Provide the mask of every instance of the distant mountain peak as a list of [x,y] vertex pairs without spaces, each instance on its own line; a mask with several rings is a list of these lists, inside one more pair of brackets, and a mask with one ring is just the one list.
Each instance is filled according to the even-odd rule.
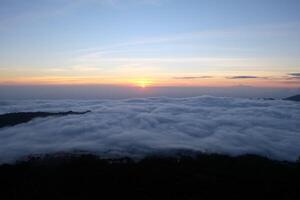
[[298,95],[293,96],[283,99],[285,100],[296,101],[300,101],[300,94]]

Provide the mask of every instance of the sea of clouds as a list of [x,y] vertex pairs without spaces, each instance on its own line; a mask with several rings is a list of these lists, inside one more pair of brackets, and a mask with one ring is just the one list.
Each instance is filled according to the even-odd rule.
[[260,100],[232,98],[225,98],[206,96],[189,98],[169,98],[163,97],[120,100],[95,100],[91,101],[65,100],[48,101],[44,100],[24,101],[0,101],[0,114],[13,112],[38,111],[84,111],[88,110],[92,112],[82,115],[71,115],[60,117],[37,118],[29,122],[10,127],[0,129],[0,163],[11,162],[32,154],[38,154],[81,151],[92,152],[104,156],[127,156],[138,157],[160,152],[197,151],[213,153],[222,153],[231,155],[254,154],[266,156],[274,159],[296,161],[300,155],[300,103],[280,100]]

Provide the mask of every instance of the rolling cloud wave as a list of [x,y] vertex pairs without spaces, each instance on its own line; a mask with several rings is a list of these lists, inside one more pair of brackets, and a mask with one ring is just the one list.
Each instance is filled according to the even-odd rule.
[[91,110],[92,112],[81,115],[74,115],[59,117],[38,118],[26,123],[15,126],[0,129],[0,163],[11,162],[31,154],[38,154],[64,152],[79,150],[92,152],[100,155],[111,156],[143,156],[157,152],[182,150],[221,153],[232,155],[239,155],[248,153],[261,155],[280,160],[296,160],[300,155],[300,103],[284,101],[270,101],[203,96],[191,98],[153,98],[118,100],[81,101],[0,101],[0,113],[34,111],[80,111]]

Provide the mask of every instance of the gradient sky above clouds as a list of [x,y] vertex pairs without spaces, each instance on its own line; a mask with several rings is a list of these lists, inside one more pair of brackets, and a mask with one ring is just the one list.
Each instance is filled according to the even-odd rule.
[[105,84],[151,86],[227,86],[244,85],[274,87],[300,87],[300,1],[294,0],[141,0],[0,0],[0,84]]

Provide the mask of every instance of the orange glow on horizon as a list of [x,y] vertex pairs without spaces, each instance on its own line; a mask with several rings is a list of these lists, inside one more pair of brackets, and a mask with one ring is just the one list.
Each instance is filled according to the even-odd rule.
[[266,87],[289,88],[296,88],[300,87],[300,82],[286,80],[274,79],[227,79],[224,77],[202,78],[188,79],[176,79],[168,77],[146,78],[136,78],[114,77],[104,78],[96,76],[91,77],[61,76],[48,76],[46,77],[18,77],[7,79],[0,79],[0,85],[113,85],[117,86],[138,87],[142,88],[153,87],[219,87],[227,87],[243,85],[247,86],[260,87]]

